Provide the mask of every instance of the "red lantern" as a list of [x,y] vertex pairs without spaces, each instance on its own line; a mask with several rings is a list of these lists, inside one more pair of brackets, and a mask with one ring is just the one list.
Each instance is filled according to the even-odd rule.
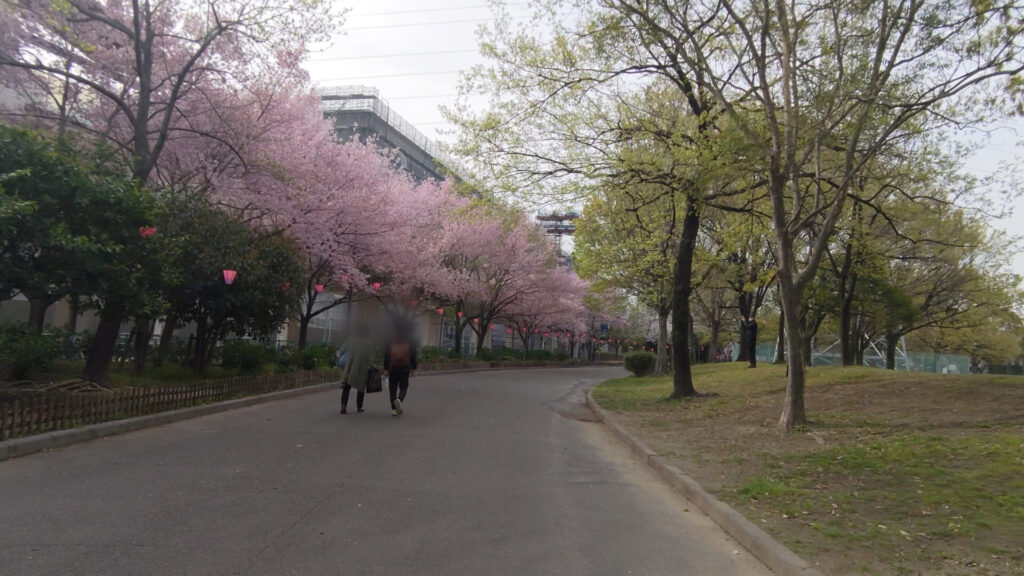
[[224,281],[227,285],[231,285],[234,281],[238,271],[225,269],[222,271],[223,275]]
[[495,326],[494,324],[490,324],[489,327],[490,330],[492,330],[496,327]]
[[372,285],[373,290],[375,291],[381,288],[381,283],[379,282],[374,282]]
[[419,302],[418,300],[412,300],[411,303],[411,305],[415,307],[416,306],[420,303]]
[[315,292],[319,294],[319,293],[323,292],[324,288],[324,285],[322,284],[316,284],[315,287]]
[[440,315],[442,315],[444,314],[444,310],[443,307],[437,309],[437,313]]
[[549,332],[545,332],[544,335],[546,337],[548,337],[550,333]]
[[457,312],[457,316],[460,318],[464,317],[463,316],[463,312],[462,311],[458,311],[460,312]]
[[144,227],[139,227],[139,233],[143,238],[155,235],[157,231],[157,227],[148,227],[142,226]]
[[480,323],[479,322],[479,318],[474,318],[473,321],[476,324]]
[[506,330],[508,334],[512,334],[513,333],[513,329],[511,328],[507,328]]

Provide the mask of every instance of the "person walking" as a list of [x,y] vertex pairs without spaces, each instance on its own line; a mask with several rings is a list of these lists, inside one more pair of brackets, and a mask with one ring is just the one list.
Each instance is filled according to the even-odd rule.
[[398,330],[395,336],[386,348],[384,358],[384,372],[388,377],[389,396],[393,415],[398,416],[404,413],[403,403],[406,398],[411,374],[417,369],[417,359],[416,348],[405,330]]
[[743,340],[742,344],[749,357],[749,368],[756,368],[756,351],[758,339],[758,325],[754,316],[746,317],[741,320],[743,331]]
[[364,403],[367,383],[372,362],[373,346],[365,327],[357,327],[356,332],[349,340],[344,351],[345,363],[342,369],[342,392],[340,414],[347,414],[347,407],[351,391],[354,387],[357,391],[356,405],[358,414],[364,412]]

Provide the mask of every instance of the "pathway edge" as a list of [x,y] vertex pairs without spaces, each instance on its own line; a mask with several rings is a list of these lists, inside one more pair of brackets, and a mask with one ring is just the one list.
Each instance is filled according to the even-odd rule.
[[184,420],[321,391],[338,388],[339,382],[330,382],[242,398],[152,414],[138,417],[110,421],[76,428],[33,435],[0,442],[0,461],[48,450],[66,447],[74,444],[147,428],[160,426]]
[[[137,417],[111,421],[97,424],[0,441],[0,462],[13,458],[65,447],[78,443],[208,415],[306,394],[339,388],[339,380],[325,383],[198,406]],[[425,376],[508,370],[521,370],[571,367],[571,365],[557,366],[501,367],[485,367],[421,372],[420,377]]]
[[787,548],[730,506],[710,494],[692,478],[671,464],[662,456],[656,453],[635,436],[626,430],[606,411],[597,404],[593,397],[591,388],[586,395],[586,405],[596,415],[598,419],[665,481],[683,495],[755,557],[775,573],[781,576],[823,576],[814,566]]

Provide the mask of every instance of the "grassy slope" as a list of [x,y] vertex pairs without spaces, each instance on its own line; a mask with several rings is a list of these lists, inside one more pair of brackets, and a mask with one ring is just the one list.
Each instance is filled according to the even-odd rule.
[[771,366],[750,370],[738,364],[699,366],[695,371],[698,390],[717,393],[718,397],[666,402],[671,381],[657,378],[613,380],[596,388],[594,396],[601,405],[613,411],[657,451],[672,458],[700,482],[830,574],[1024,574],[1024,377],[911,374],[864,368],[817,368],[810,370],[807,397],[810,427],[784,437],[774,432],[785,388],[784,368]]

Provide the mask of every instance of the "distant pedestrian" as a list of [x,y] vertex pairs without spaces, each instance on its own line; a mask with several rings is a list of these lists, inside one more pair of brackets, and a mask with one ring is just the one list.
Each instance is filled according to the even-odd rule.
[[347,407],[350,395],[351,389],[355,388],[357,392],[356,404],[358,413],[364,412],[364,403],[367,384],[372,366],[372,359],[374,348],[365,326],[357,326],[355,333],[347,342],[343,354],[345,361],[342,371],[342,392],[340,414],[347,414]]
[[416,348],[405,329],[398,329],[394,337],[385,350],[384,361],[384,370],[389,382],[388,388],[392,411],[392,415],[398,416],[404,413],[403,403],[407,395],[411,375],[417,368],[417,357]]
[[749,358],[749,368],[756,368],[756,351],[758,339],[758,325],[754,316],[742,318],[741,325],[743,329],[742,345]]

